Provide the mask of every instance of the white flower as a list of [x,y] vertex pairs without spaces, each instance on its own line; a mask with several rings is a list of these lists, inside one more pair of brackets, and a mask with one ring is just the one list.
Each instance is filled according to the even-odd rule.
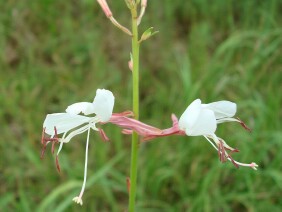
[[218,124],[226,122],[234,121],[238,122],[245,128],[249,130],[246,126],[240,119],[232,118],[236,113],[236,104],[232,102],[228,101],[221,101],[215,102],[208,104],[201,104],[201,99],[195,99],[187,108],[181,116],[179,120],[179,129],[185,131],[186,135],[191,136],[204,136],[216,150],[218,150],[221,161],[225,163],[226,159],[231,161],[236,167],[241,166],[247,166],[252,168],[256,170],[257,164],[253,163],[249,164],[241,163],[234,160],[233,159],[230,154],[227,153],[226,150],[230,150],[232,152],[237,152],[238,150],[233,148],[226,144],[224,140],[216,136],[215,132]]
[[[81,102],[75,103],[67,107],[66,113],[60,113],[48,114],[43,124],[43,128],[45,129],[45,133],[49,134],[52,138],[56,133],[60,134],[65,133],[60,140],[61,143],[68,143],[74,135],[80,134],[88,130],[88,128],[92,128],[94,130],[99,131],[96,127],[96,123],[101,122],[108,122],[112,114],[114,103],[114,97],[111,91],[103,89],[97,89],[95,97],[93,103],[85,102]],[[82,113],[85,115],[87,115],[95,113],[97,115],[94,117],[90,117],[77,114]],[[80,127],[73,131],[71,131],[78,127]],[[55,129],[56,127],[56,131],[55,133]]]
[[[43,153],[47,143],[52,142],[60,142],[60,146],[57,153],[57,157],[62,148],[63,143],[68,143],[73,137],[86,131],[88,131],[87,137],[86,148],[85,164],[84,175],[84,180],[81,191],[79,196],[72,199],[77,203],[82,205],[82,196],[85,188],[87,173],[88,150],[90,130],[91,129],[98,131],[100,130],[96,128],[96,123],[103,122],[107,122],[111,119],[114,103],[114,97],[111,91],[103,89],[97,89],[95,97],[93,103],[83,102],[75,103],[67,107],[66,113],[60,113],[48,114],[43,124],[43,134],[42,138],[43,148]],[[45,133],[50,135],[50,138],[45,138],[44,135]],[[83,115],[89,115],[91,114],[97,114],[93,117],[85,116]],[[57,158],[56,159],[57,167],[60,171]],[[61,138],[56,137],[60,134],[63,134]],[[80,116],[79,113],[85,114]]]
[[201,100],[197,99],[190,104],[179,119],[179,127],[182,131],[183,129],[187,135],[190,136],[208,135],[213,134],[216,130],[216,120],[214,112],[212,110],[206,109],[201,105]]

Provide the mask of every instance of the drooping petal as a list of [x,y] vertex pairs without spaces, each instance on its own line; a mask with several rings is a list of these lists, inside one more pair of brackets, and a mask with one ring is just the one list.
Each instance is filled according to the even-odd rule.
[[80,103],[75,103],[67,107],[66,112],[72,114],[76,114],[76,115],[80,113],[82,113],[86,115],[88,115],[94,113],[94,108],[93,103],[85,102],[78,102]]
[[188,127],[190,127],[194,125],[194,124],[198,119],[198,117],[201,111],[201,101],[200,99],[196,99],[190,104],[181,116],[179,120],[179,127],[181,130],[185,130]]
[[102,122],[106,122],[110,120],[112,114],[114,103],[114,97],[111,91],[103,89],[97,89],[95,98],[94,99],[93,104],[93,108],[94,112],[97,116]]
[[214,111],[216,119],[219,119],[229,117],[233,117],[236,113],[236,111],[237,107],[235,103],[228,101],[222,100],[224,101],[219,101],[208,104],[202,104],[202,107],[206,109],[210,109],[210,110]]
[[194,122],[193,124],[187,125],[186,129],[185,127],[185,132],[188,136],[192,136],[209,135],[214,134],[215,131],[217,126],[216,121],[216,119],[213,111],[206,109],[202,109],[199,113],[198,117],[197,118]]
[[54,129],[56,126],[57,133],[60,134],[68,131],[82,124],[89,122],[89,120],[92,118],[79,115],[75,115],[67,113],[55,113],[53,114],[48,114],[45,119],[43,124],[43,128],[45,128],[45,132],[50,135],[54,135]]

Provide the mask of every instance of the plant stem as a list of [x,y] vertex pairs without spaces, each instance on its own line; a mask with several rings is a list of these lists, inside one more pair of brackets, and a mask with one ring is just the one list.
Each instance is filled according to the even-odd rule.
[[[132,69],[133,77],[133,110],[135,119],[138,120],[139,118],[139,48],[138,37],[137,12],[137,8],[135,5],[135,7],[131,9],[132,21],[132,47],[133,67],[133,71]],[[137,172],[138,150],[138,145],[139,147],[138,141],[139,141],[137,133],[133,132],[132,138],[131,155],[130,179],[129,201],[129,212],[131,212],[135,211],[136,187],[137,181]]]

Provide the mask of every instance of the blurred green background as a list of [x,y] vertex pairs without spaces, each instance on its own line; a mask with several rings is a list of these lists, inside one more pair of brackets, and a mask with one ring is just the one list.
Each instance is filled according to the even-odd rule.
[[[225,99],[236,102],[238,106],[237,115],[254,130],[250,134],[234,122],[218,126],[217,135],[242,151],[234,155],[234,159],[244,162],[255,162],[260,165],[258,171],[242,167],[237,169],[230,163],[220,164],[216,150],[202,137],[171,137],[158,139],[140,146],[137,204],[138,211],[281,211],[282,207],[282,135],[281,130],[282,106],[282,2],[278,0],[261,1],[257,0],[214,0],[172,0],[149,1],[146,14],[140,28],[140,32],[152,26],[161,32],[141,45],[141,121],[163,128],[171,127],[170,114],[174,113],[179,117],[194,98],[201,98],[204,103]],[[92,133],[88,169],[88,181],[83,208],[71,201],[78,194],[82,185],[86,134],[75,137],[60,153],[61,174],[56,171],[54,159],[49,145],[44,159],[40,160],[42,124],[47,113],[63,112],[69,104],[81,101],[92,101],[97,88],[106,88],[112,90],[116,98],[114,113],[131,109],[131,75],[127,66],[131,44],[128,36],[121,32],[110,23],[94,0],[69,1],[61,0],[20,1],[8,0],[0,2],[0,132],[0,211],[125,211],[127,206],[126,178],[129,174],[130,154],[130,136],[121,135],[119,128],[109,124],[103,127],[110,139],[110,143],[103,143],[97,133]],[[109,4],[116,19],[125,26],[130,26],[130,15],[123,1],[108,0]]]

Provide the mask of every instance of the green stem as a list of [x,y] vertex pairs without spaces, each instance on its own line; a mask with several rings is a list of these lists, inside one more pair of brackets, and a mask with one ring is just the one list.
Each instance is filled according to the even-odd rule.
[[[139,50],[138,35],[137,14],[137,10],[136,6],[131,10],[132,18],[132,50],[133,64],[133,68],[132,73],[133,71],[133,110],[135,118],[137,121],[139,118]],[[136,187],[137,181],[137,172],[138,150],[138,145],[139,147],[138,141],[139,141],[137,133],[133,132],[132,138],[131,157],[130,179],[129,203],[129,212],[131,212],[135,211]]]

